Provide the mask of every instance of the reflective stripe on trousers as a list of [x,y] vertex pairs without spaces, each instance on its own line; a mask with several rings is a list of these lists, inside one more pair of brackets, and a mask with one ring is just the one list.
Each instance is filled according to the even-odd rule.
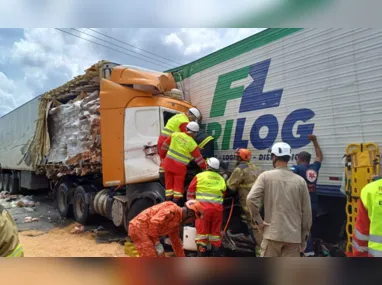
[[208,239],[209,235],[207,234],[208,235],[203,235],[197,234],[195,240],[198,241],[196,240],[201,240]]
[[166,197],[173,196],[174,195],[174,191],[171,189],[167,190],[165,192]]
[[19,244],[10,255],[6,256],[11,258],[14,257],[23,257],[24,254],[23,249],[21,245],[22,244]]
[[221,237],[220,236],[216,236],[210,235],[209,237],[209,241],[220,241],[221,239]]

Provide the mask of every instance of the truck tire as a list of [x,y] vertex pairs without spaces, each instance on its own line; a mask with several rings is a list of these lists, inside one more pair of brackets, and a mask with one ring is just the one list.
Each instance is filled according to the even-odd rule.
[[89,204],[86,203],[86,189],[84,189],[88,186],[78,186],[75,191],[74,193],[73,206],[73,211],[75,220],[79,223],[85,225],[90,215],[89,210]]
[[134,201],[130,208],[126,208],[125,213],[124,222],[124,226],[127,233],[128,235],[128,226],[130,221],[134,218],[140,213],[146,209],[154,205],[154,201],[148,198],[139,198]]
[[11,176],[10,177],[9,186],[9,190],[10,194],[15,195],[19,193],[19,180],[16,176],[16,174],[15,174]]
[[73,211],[73,207],[69,203],[69,196],[68,198],[69,192],[69,184],[65,182],[64,182],[59,185],[59,186],[56,192],[57,205],[58,211],[60,215],[62,218],[66,218],[71,215]]
[[4,190],[4,182],[5,176],[4,178],[4,173],[0,173],[0,192]]

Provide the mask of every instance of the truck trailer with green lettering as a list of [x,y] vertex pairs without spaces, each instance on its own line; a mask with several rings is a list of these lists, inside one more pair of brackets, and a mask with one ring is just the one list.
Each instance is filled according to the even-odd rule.
[[[267,29],[259,33],[188,64],[171,70],[186,99],[199,108],[203,115],[202,127],[215,138],[215,154],[219,159],[231,161],[230,166],[234,167],[235,149],[240,147],[250,149],[253,155],[252,162],[265,170],[273,168],[269,151],[273,143],[283,141],[291,145],[293,154],[290,166],[295,163],[295,155],[302,151],[310,151],[314,160],[314,148],[308,137],[309,133],[316,135],[323,152],[324,158],[317,182],[317,191],[320,201],[320,209],[317,228],[329,239],[337,239],[345,220],[345,200],[343,181],[345,164],[343,159],[347,145],[351,143],[373,142],[382,146],[382,130],[381,126],[382,110],[382,29]],[[321,221],[325,227],[318,226]]]

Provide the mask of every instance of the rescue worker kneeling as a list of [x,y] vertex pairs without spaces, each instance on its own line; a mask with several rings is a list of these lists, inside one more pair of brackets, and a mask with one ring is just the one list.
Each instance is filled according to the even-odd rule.
[[218,173],[220,169],[220,163],[218,159],[214,158],[209,158],[207,161],[207,171],[197,174],[190,184],[187,194],[187,200],[195,199],[201,203],[204,209],[204,218],[202,219],[196,220],[195,224],[196,230],[196,241],[198,252],[198,256],[203,257],[208,256],[207,249],[208,243],[212,244],[212,256],[220,256],[220,249],[222,241],[221,238],[221,232],[223,216],[223,201],[226,189],[225,179]]
[[194,157],[196,162],[200,168],[205,169],[206,167],[205,162],[194,139],[193,139],[199,130],[199,126],[196,122],[192,122],[187,125],[187,133],[179,132],[173,133],[164,143],[160,152],[160,155],[163,160],[163,167],[165,171],[166,197],[167,200],[173,200],[176,204],[183,198],[184,192],[184,183],[187,172],[187,166]]
[[23,257],[24,255],[23,249],[19,241],[18,230],[14,220],[9,212],[4,208],[0,204],[0,257]]
[[202,219],[204,212],[202,205],[197,201],[191,200],[186,202],[185,207],[180,207],[170,201],[164,202],[151,207],[142,212],[129,223],[129,236],[133,242],[138,252],[140,257],[153,257],[164,256],[164,251],[158,253],[156,249],[162,247],[159,240],[161,236],[169,236],[174,252],[177,257],[185,257],[185,255],[179,233],[180,231],[180,226],[193,223],[197,219]]

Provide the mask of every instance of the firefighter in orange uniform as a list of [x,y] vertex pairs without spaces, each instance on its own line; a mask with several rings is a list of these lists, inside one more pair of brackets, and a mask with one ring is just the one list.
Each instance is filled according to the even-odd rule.
[[169,137],[166,140],[163,144],[160,154],[161,158],[164,159],[162,164],[165,171],[166,200],[173,200],[176,204],[183,198],[184,192],[184,183],[187,170],[187,166],[194,157],[196,162],[201,169],[206,169],[206,164],[194,139],[192,138],[199,132],[199,125],[195,122],[190,122],[187,126],[187,133],[179,132],[174,133]]
[[169,236],[174,252],[177,257],[184,257],[185,255],[179,233],[180,231],[180,226],[191,223],[196,219],[202,219],[204,212],[203,206],[197,201],[191,200],[186,202],[185,206],[182,208],[170,201],[164,202],[153,206],[140,213],[129,224],[129,236],[133,242],[138,252],[140,257],[156,257],[165,255],[161,252],[158,252],[156,248],[160,248],[160,244],[159,240],[161,236]]
[[[157,142],[157,147],[158,151],[160,151],[164,142],[172,133],[179,132],[186,132],[187,130],[187,124],[190,122],[196,122],[200,120],[201,116],[200,112],[195,108],[190,108],[186,114],[183,113],[177,114],[172,117],[167,121],[166,125],[163,130],[162,130]],[[159,171],[160,173],[164,173],[164,170],[161,163]]]
[[221,232],[223,216],[223,201],[226,189],[226,184],[224,178],[219,174],[220,166],[220,161],[214,157],[207,159],[207,171],[197,174],[192,181],[187,192],[187,199],[190,200],[195,199],[201,203],[204,209],[204,216],[203,220],[196,220],[195,224],[196,230],[196,242],[198,250],[198,257],[208,257],[207,248],[209,242],[212,246],[212,256],[216,257],[220,256],[220,249],[222,241],[221,238]]
[[361,191],[360,199],[358,201],[358,211],[352,245],[354,257],[382,257],[382,180],[380,179],[366,185]]

